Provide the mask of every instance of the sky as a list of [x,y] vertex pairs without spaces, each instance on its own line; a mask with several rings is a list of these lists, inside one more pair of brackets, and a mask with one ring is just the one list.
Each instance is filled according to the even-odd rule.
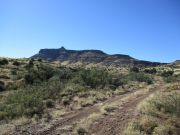
[[59,48],[63,46],[68,49],[80,50],[87,49],[98,49],[110,54],[127,54],[138,59],[151,61],[166,62],[171,62],[180,59],[180,0],[0,0],[0,57],[13,57],[18,58],[25,57],[29,57],[37,53],[41,48]]

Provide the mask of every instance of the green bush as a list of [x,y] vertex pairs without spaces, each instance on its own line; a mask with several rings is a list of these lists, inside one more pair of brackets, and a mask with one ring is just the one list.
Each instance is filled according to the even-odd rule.
[[152,84],[153,82],[152,76],[151,78],[150,76],[143,73],[132,73],[134,72],[130,73],[129,72],[128,79],[132,81],[145,82],[149,84]]
[[84,135],[88,132],[83,128],[78,128],[77,130],[77,134],[80,135]]
[[88,86],[92,87],[90,88],[95,88],[100,85],[104,85],[104,83],[106,83],[105,77],[107,77],[107,74],[106,73],[102,71],[98,71],[94,69],[90,70],[83,70],[79,72],[79,75],[76,81],[78,82],[79,80],[79,83],[83,83]]
[[32,117],[35,114],[41,115],[42,114],[44,109],[43,106],[43,102],[42,98],[35,94],[30,91],[19,90],[13,94],[9,95],[3,104],[0,104],[0,112],[1,112],[7,115],[5,116],[8,118],[20,117],[24,115],[28,117]]
[[174,73],[174,71],[163,71],[161,74],[161,76],[166,77],[172,76]]
[[0,61],[0,65],[8,65],[9,61],[8,60],[4,58],[5,59],[1,59]]
[[7,118],[7,113],[5,112],[1,112],[0,110],[0,120],[3,120]]
[[69,105],[70,105],[71,100],[70,99],[72,98],[68,97],[66,97],[62,99],[62,102],[65,107]]
[[156,74],[157,72],[158,71],[154,68],[150,69],[145,69],[144,72],[147,73],[152,74]]
[[129,69],[131,70],[129,71],[137,73],[139,72],[139,68],[137,67],[133,67]]
[[15,66],[20,66],[20,62],[16,61],[14,61],[13,64]]
[[27,65],[26,66],[27,69],[33,68],[34,64],[34,59],[30,59]]
[[0,81],[0,92],[5,90],[5,83],[2,81]]
[[38,62],[42,62],[42,59],[40,58],[37,59]]
[[46,81],[52,77],[53,77],[53,76],[55,73],[54,69],[49,66],[41,64],[37,65],[37,68],[34,67],[29,69],[25,76],[25,82],[28,84],[39,83],[45,81]]
[[65,81],[72,79],[73,75],[73,74],[72,70],[68,69],[60,69],[58,73],[59,77],[60,80]]
[[72,77],[72,82],[75,83],[77,83],[83,85],[88,86],[92,88],[96,88],[98,87],[103,88],[107,85],[113,82],[113,80],[112,82],[113,76],[111,74],[104,70],[100,70],[96,69],[86,70],[83,69],[79,71],[74,77],[73,79]]
[[47,99],[45,103],[47,108],[54,108],[55,107],[55,103],[52,99],[48,99],[48,101]]
[[172,76],[164,77],[164,81],[167,83],[170,83],[180,81],[180,75],[176,75]]
[[11,94],[7,96],[4,100],[2,104],[0,104],[0,111],[3,115],[3,118],[12,118],[19,117],[23,116],[32,117],[35,115],[41,116],[44,112],[44,105],[46,105],[46,107],[53,107],[54,105],[54,101],[52,100],[60,99],[60,94],[63,88],[63,84],[57,81],[52,81],[54,82],[46,82],[38,84],[39,85],[27,86],[27,87],[20,90],[18,90]]

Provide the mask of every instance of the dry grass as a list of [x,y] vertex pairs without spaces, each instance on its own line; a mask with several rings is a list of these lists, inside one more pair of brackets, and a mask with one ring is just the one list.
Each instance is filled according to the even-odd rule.
[[180,93],[178,92],[161,92],[155,95],[152,95],[138,106],[138,110],[140,115],[138,119],[131,122],[128,127],[125,131],[124,134],[127,135],[134,135],[138,134],[147,135],[178,135],[179,133],[179,128],[178,128],[180,125],[179,120],[180,122]]
[[89,129],[91,124],[92,124],[98,119],[102,118],[104,117],[100,114],[102,113],[94,113],[90,115],[86,118],[84,119],[83,119],[77,123],[74,129],[74,132],[72,133],[76,134],[79,128],[80,129],[81,128],[86,130],[88,133],[88,129]]
[[9,133],[10,133],[14,130],[16,126],[20,126],[25,124],[30,120],[26,119],[28,118],[22,117],[18,119],[16,119],[14,120],[9,123],[1,123],[0,126],[0,135],[9,135]]

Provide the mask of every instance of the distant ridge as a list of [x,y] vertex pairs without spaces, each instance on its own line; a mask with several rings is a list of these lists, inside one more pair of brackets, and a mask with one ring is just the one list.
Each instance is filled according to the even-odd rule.
[[112,65],[112,64],[117,66],[126,65],[152,66],[155,66],[160,65],[165,63],[154,62],[144,61],[136,59],[128,55],[121,54],[117,54],[111,55],[107,54],[100,50],[68,50],[63,47],[62,47],[58,49],[41,49],[38,54],[36,54],[30,58],[35,58],[35,59],[39,58],[50,61],[60,61],[62,62],[67,61],[70,63],[82,62],[87,63],[100,63],[103,65]]
[[180,60],[176,60],[176,61],[172,63],[175,64],[179,65],[180,64]]

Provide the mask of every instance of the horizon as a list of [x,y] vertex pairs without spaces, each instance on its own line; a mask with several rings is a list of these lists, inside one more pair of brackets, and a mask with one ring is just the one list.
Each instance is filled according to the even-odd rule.
[[[147,61],[149,60],[139,59],[134,57],[127,54],[122,54],[118,53],[110,54],[101,50],[95,49],[85,49],[86,50],[95,51],[93,50],[101,51],[106,54],[109,55],[126,55],[138,60]],[[32,56],[28,57],[8,57],[0,56],[0,58],[7,58],[12,59],[10,58],[15,59],[22,59],[20,58],[24,59],[22,58],[28,59]],[[61,49],[62,47],[66,50],[68,51],[73,49],[67,49],[66,47],[62,46],[59,48],[42,48],[45,49]],[[161,63],[172,63],[176,61],[179,61],[179,59],[176,60],[171,62],[160,62]],[[72,50],[75,51],[84,51],[84,48],[83,50]],[[148,61],[151,62],[158,62],[160,61]],[[38,51],[36,54],[33,55],[35,55],[39,53]],[[39,52],[41,50],[40,48]]]
[[0,20],[0,57],[19,58],[28,58],[37,53],[40,49],[49,48],[55,49],[63,46],[67,49],[74,50],[100,50],[108,54],[121,54],[128,55],[136,59],[157,62],[169,63],[180,59],[180,20],[179,16],[180,10],[180,1],[176,0],[168,1],[170,0],[157,0],[147,1],[139,0],[135,1],[131,0],[86,0],[88,1],[78,0],[74,1],[72,0],[33,0],[26,2],[22,0],[0,0]]

